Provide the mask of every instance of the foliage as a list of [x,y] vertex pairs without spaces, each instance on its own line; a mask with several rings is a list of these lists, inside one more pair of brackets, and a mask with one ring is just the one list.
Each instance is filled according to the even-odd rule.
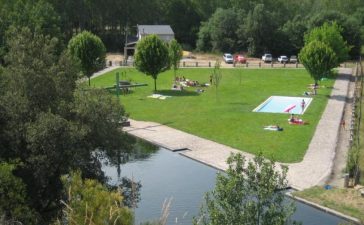
[[[359,53],[362,42],[360,27],[363,27],[364,23],[360,21],[360,17],[354,16],[350,13],[351,14],[344,14],[339,11],[328,10],[324,10],[323,12],[318,13],[311,18],[308,23],[309,29],[311,29],[323,26],[326,23],[336,23],[340,28],[340,33],[345,41],[350,48],[349,54],[352,59],[357,59],[360,53]],[[359,9],[356,13],[360,13]]]
[[21,222],[24,224],[36,224],[36,218],[35,214],[27,205],[27,198],[25,185],[20,178],[16,177],[13,173],[15,169],[15,164],[1,163],[0,164],[0,224],[4,224],[2,220],[9,221],[16,221]]
[[222,74],[220,68],[220,63],[221,62],[217,61],[216,60],[214,68],[212,72],[211,76],[213,83],[213,85],[215,86],[216,98],[216,102],[218,99],[218,88],[220,84],[220,82],[222,78]]
[[155,35],[151,35],[144,38],[137,44],[137,48],[135,58],[135,65],[138,70],[153,78],[154,80],[154,89],[156,92],[157,88],[156,82],[158,74],[167,69],[169,65],[168,48],[167,47],[160,38]]
[[247,16],[246,21],[242,28],[244,28],[242,32],[245,38],[246,38],[248,54],[256,56],[268,52],[272,52],[273,48],[271,44],[280,39],[274,41],[273,38],[277,35],[274,35],[277,26],[276,26],[271,14],[266,8],[264,4],[259,4],[254,7],[253,11],[250,11]]
[[9,1],[1,0],[0,3],[0,59],[2,60],[5,55],[7,51],[7,41],[11,36],[13,34],[7,34],[8,30],[15,27],[19,29],[19,28],[24,27],[28,27],[31,31],[36,32],[43,35],[49,35],[56,38],[61,39],[60,18],[53,6],[53,5],[46,1],[29,1],[19,0]]
[[90,78],[93,73],[101,69],[105,66],[105,59],[106,49],[103,43],[100,38],[93,34],[84,30],[83,32],[75,36],[69,41],[68,45],[68,49],[70,53],[75,59],[79,60],[83,74],[89,79],[89,86],[90,84]]
[[9,51],[6,57],[7,65],[0,74],[0,83],[1,87],[0,96],[0,158],[2,162],[11,162],[19,159],[19,165],[16,170],[16,177],[21,179],[25,186],[26,206],[40,216],[36,224],[47,224],[54,218],[61,206],[60,204],[62,185],[60,176],[66,173],[73,168],[82,170],[84,177],[105,181],[106,179],[102,171],[99,155],[94,153],[94,149],[100,149],[107,154],[113,154],[120,151],[127,151],[132,143],[119,128],[119,119],[126,115],[124,110],[118,101],[110,96],[104,91],[84,91],[76,89],[77,71],[74,63],[68,53],[57,54],[57,40],[49,38],[39,34],[33,34],[27,27],[20,30],[13,30],[14,34],[7,42]]
[[[240,18],[239,14],[232,9],[223,9],[219,8],[211,17],[207,23],[203,23],[201,30],[199,34],[198,47],[201,50],[207,49],[205,46],[211,45],[213,51],[223,51],[227,52],[234,51],[238,45],[238,37],[236,33],[236,29],[235,28],[239,26],[241,20],[238,19]],[[206,43],[207,40],[211,43]]]
[[361,225],[364,221],[364,206],[362,203],[362,198],[359,197],[360,193],[358,189],[352,188],[338,188],[334,187],[334,188],[330,190],[326,190],[325,188],[317,186],[301,191],[295,192],[294,191],[293,195],[307,200],[326,207],[337,211],[350,216],[360,219]]
[[325,44],[333,50],[337,58],[337,63],[335,66],[344,61],[348,58],[348,53],[350,49],[347,45],[340,33],[342,29],[335,23],[331,24],[325,23],[320,27],[318,27],[311,30],[305,37],[305,44],[308,44],[313,41],[319,41]]
[[[68,225],[91,224],[123,225],[129,225],[133,224],[133,215],[131,211],[122,204],[123,196],[117,191],[110,191],[96,180],[87,179],[83,180],[80,172],[72,172],[69,177],[65,176],[63,180],[65,187],[65,193],[67,193],[67,200],[63,203],[65,206],[61,220],[69,221]],[[56,224],[62,224],[59,220]]]
[[[216,184],[215,189],[205,195],[205,202],[201,210],[201,224],[217,225],[224,224],[255,224],[260,225],[267,224],[286,224],[295,209],[291,201],[288,205],[285,200],[284,193],[278,191],[288,186],[286,178],[288,167],[282,167],[279,173],[273,161],[267,161],[260,155],[256,156],[252,161],[247,162],[245,158],[240,154],[232,154],[227,160],[229,167],[225,174],[219,173],[216,179]],[[194,224],[198,224],[196,220]]]
[[[128,76],[135,82],[148,84],[148,86],[137,89],[131,94],[124,96],[121,100],[134,120],[157,122],[207,139],[255,154],[262,151],[265,156],[283,162],[298,162],[302,160],[318,122],[326,105],[334,81],[330,78],[319,83],[328,88],[322,88],[301,119],[311,122],[309,126],[290,126],[286,123],[288,118],[286,114],[264,113],[257,113],[251,111],[273,94],[284,96],[300,96],[312,80],[306,70],[288,69],[251,69],[247,70],[236,68],[222,69],[223,79],[219,86],[219,96],[220,102],[216,104],[216,95],[214,86],[197,87],[205,91],[200,94],[196,92],[196,87],[186,87],[183,92],[177,92],[169,89],[174,76],[172,70],[164,72],[158,79],[159,90],[158,94],[173,96],[164,101],[147,98],[153,90],[153,79],[146,79],[145,75],[134,69],[119,69],[96,78],[93,81],[96,87],[106,87],[115,83],[115,72],[127,71]],[[201,84],[208,83],[212,72],[212,68],[186,68],[179,71],[179,76],[184,76],[188,79],[197,81]],[[278,124],[284,128],[284,133],[268,132],[262,127],[271,124]],[[239,77],[241,73],[244,86],[239,84]],[[294,144],[295,148],[291,148]]]
[[133,209],[137,208],[137,203],[141,200],[140,195],[140,190],[142,186],[140,182],[135,182],[134,180],[127,177],[122,177],[119,187],[123,195],[123,201],[122,201],[125,206]]
[[337,57],[335,53],[329,46],[324,43],[320,41],[312,41],[304,46],[299,54],[299,59],[316,83],[322,78],[328,75],[332,69],[338,65],[338,61]]
[[354,146],[355,147],[351,148],[348,154],[346,168],[346,172],[350,174],[348,175],[352,178],[356,178],[359,172],[359,165],[360,167],[359,161],[360,155],[360,151],[358,147]]
[[212,48],[210,31],[209,24],[208,22],[202,22],[201,26],[198,33],[198,37],[196,45],[196,49],[199,51],[201,51],[206,52],[211,50]]
[[182,57],[183,53],[182,48],[178,42],[174,39],[170,42],[169,47],[169,58],[172,69],[173,67],[175,77],[176,79],[176,72],[179,67],[180,61]]
[[196,8],[195,2],[192,0],[172,0],[168,1],[165,1],[162,8],[165,13],[165,19],[168,23],[173,29],[175,34],[175,38],[177,39],[179,43],[183,43],[188,46],[194,48],[197,36],[197,32],[199,28],[201,19],[199,14]]
[[289,53],[292,55],[297,55],[300,50],[304,45],[304,41],[303,38],[302,38],[307,31],[307,20],[302,16],[298,15],[293,18],[293,19],[288,21],[283,25],[282,30],[285,36],[288,40],[287,54]]
[[[309,29],[320,26],[325,22],[337,22],[343,29],[342,35],[350,46],[354,46],[350,52],[350,57],[357,57],[363,37],[361,16],[362,4],[361,0],[337,0],[333,1],[323,0],[314,1],[308,0],[286,2],[285,0],[265,1],[231,0],[227,1],[207,0],[142,0],[138,1],[116,0],[110,0],[106,3],[97,1],[81,0],[66,0],[62,1],[50,0],[36,0],[32,1],[18,0],[0,0],[1,11],[0,16],[0,33],[5,32],[10,25],[34,27],[42,27],[42,33],[57,37],[66,43],[76,33],[87,30],[99,36],[103,41],[109,51],[114,52],[121,50],[120,40],[125,40],[125,35],[132,36],[136,34],[136,24],[169,24],[174,31],[176,40],[183,46],[194,48],[197,42],[200,42],[198,49],[202,49],[200,34],[202,30],[206,31],[205,22],[210,21],[218,9],[234,11],[234,15],[227,15],[221,18],[221,24],[230,19],[232,29],[225,34],[236,34],[228,38],[237,45],[232,50],[236,52],[249,52],[259,55],[263,51],[270,51],[273,55],[284,54],[295,54],[300,50],[295,50],[294,46],[303,40],[301,27],[289,33],[284,31],[285,23],[299,25],[295,18],[299,17],[306,24]],[[224,27],[210,27],[209,30],[224,30]],[[210,45],[205,51],[213,50]],[[263,8],[264,14],[257,13]],[[38,22],[41,26],[32,24]],[[2,50],[6,52],[5,48],[0,48]],[[237,14],[236,19],[232,18]],[[35,15],[38,19],[33,19]],[[1,39],[0,43],[4,43]]]

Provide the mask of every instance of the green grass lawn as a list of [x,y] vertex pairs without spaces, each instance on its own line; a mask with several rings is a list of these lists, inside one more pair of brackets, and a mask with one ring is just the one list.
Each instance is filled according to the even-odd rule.
[[293,195],[303,198],[309,201],[314,202],[318,204],[335,210],[353,217],[357,218],[361,221],[364,221],[364,206],[362,198],[359,191],[354,189],[343,189],[335,188],[330,190],[326,190],[322,187],[314,187],[298,192],[294,192]]
[[[267,157],[283,162],[297,162],[302,160],[314,132],[316,126],[326,105],[334,80],[323,81],[321,85],[325,85],[328,88],[320,88],[317,94],[302,118],[311,124],[303,126],[287,124],[288,115],[275,113],[257,113],[251,111],[272,95],[287,96],[301,96],[312,80],[305,70],[297,69],[221,69],[223,76],[218,91],[218,100],[214,87],[202,88],[206,91],[198,95],[195,87],[186,88],[183,92],[170,90],[173,82],[173,71],[167,71],[158,76],[157,85],[158,93],[173,96],[165,100],[146,98],[153,93],[154,85],[152,78],[136,71],[135,69],[118,69],[119,72],[127,72],[119,79],[142,83],[148,83],[148,87],[137,87],[129,94],[120,96],[120,100],[125,107],[131,118],[144,121],[152,121],[164,124],[168,126],[254,154],[261,152]],[[191,80],[196,80],[202,83],[208,83],[212,69],[200,69],[180,69],[177,74]],[[115,85],[115,76],[116,70],[91,80],[91,85],[95,87],[105,87]],[[262,126],[276,124],[284,128],[283,132],[265,131]]]

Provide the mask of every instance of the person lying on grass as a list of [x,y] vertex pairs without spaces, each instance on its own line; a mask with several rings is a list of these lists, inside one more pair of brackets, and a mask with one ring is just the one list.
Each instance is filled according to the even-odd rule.
[[278,125],[271,125],[267,126],[264,126],[265,131],[266,130],[279,131],[283,131],[283,128]]

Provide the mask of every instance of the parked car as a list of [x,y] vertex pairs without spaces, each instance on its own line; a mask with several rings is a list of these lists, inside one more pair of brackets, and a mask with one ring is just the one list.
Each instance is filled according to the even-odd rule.
[[268,62],[272,62],[272,55],[270,54],[264,54],[262,57],[262,61],[266,62],[264,63]]
[[297,63],[298,61],[297,57],[294,55],[292,55],[289,60],[290,63]]
[[234,58],[234,62],[237,63],[246,63],[247,62],[246,58],[242,55],[235,55]]
[[225,53],[223,56],[224,62],[227,63],[233,63],[233,56],[229,53]]
[[278,62],[283,63],[287,63],[288,61],[288,57],[284,55],[283,55],[279,57],[278,58]]

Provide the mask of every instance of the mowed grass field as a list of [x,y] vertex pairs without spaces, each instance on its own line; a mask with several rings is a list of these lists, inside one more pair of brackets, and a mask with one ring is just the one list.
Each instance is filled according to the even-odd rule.
[[[307,149],[317,124],[325,107],[333,86],[334,80],[328,80],[322,81],[321,85],[326,87],[318,89],[318,95],[314,99],[302,117],[305,121],[309,121],[309,125],[288,125],[289,114],[281,113],[263,113],[251,112],[255,108],[269,97],[274,95],[279,96],[297,96],[302,97],[303,92],[307,90],[307,86],[313,81],[305,70],[299,69],[221,69],[222,77],[217,96],[214,86],[204,88],[198,87],[189,87],[182,91],[171,91],[174,78],[173,71],[169,71],[159,74],[157,81],[158,94],[173,96],[164,100],[150,98],[146,97],[153,94],[154,86],[153,79],[133,69],[118,69],[96,78],[91,81],[91,86],[102,88],[114,85],[116,72],[120,73],[120,80],[129,80],[140,83],[147,83],[148,86],[135,88],[128,94],[120,96],[120,100],[132,119],[144,121],[153,121],[223,144],[248,152],[255,154],[262,152],[264,156],[279,161],[288,163],[301,161]],[[192,80],[196,80],[200,83],[208,83],[212,70],[202,68],[194,69],[178,69],[178,76]],[[285,129],[281,132],[264,130],[263,126],[277,124]],[[204,93],[197,93],[195,89],[205,89]],[[110,93],[115,95],[115,91]]]

